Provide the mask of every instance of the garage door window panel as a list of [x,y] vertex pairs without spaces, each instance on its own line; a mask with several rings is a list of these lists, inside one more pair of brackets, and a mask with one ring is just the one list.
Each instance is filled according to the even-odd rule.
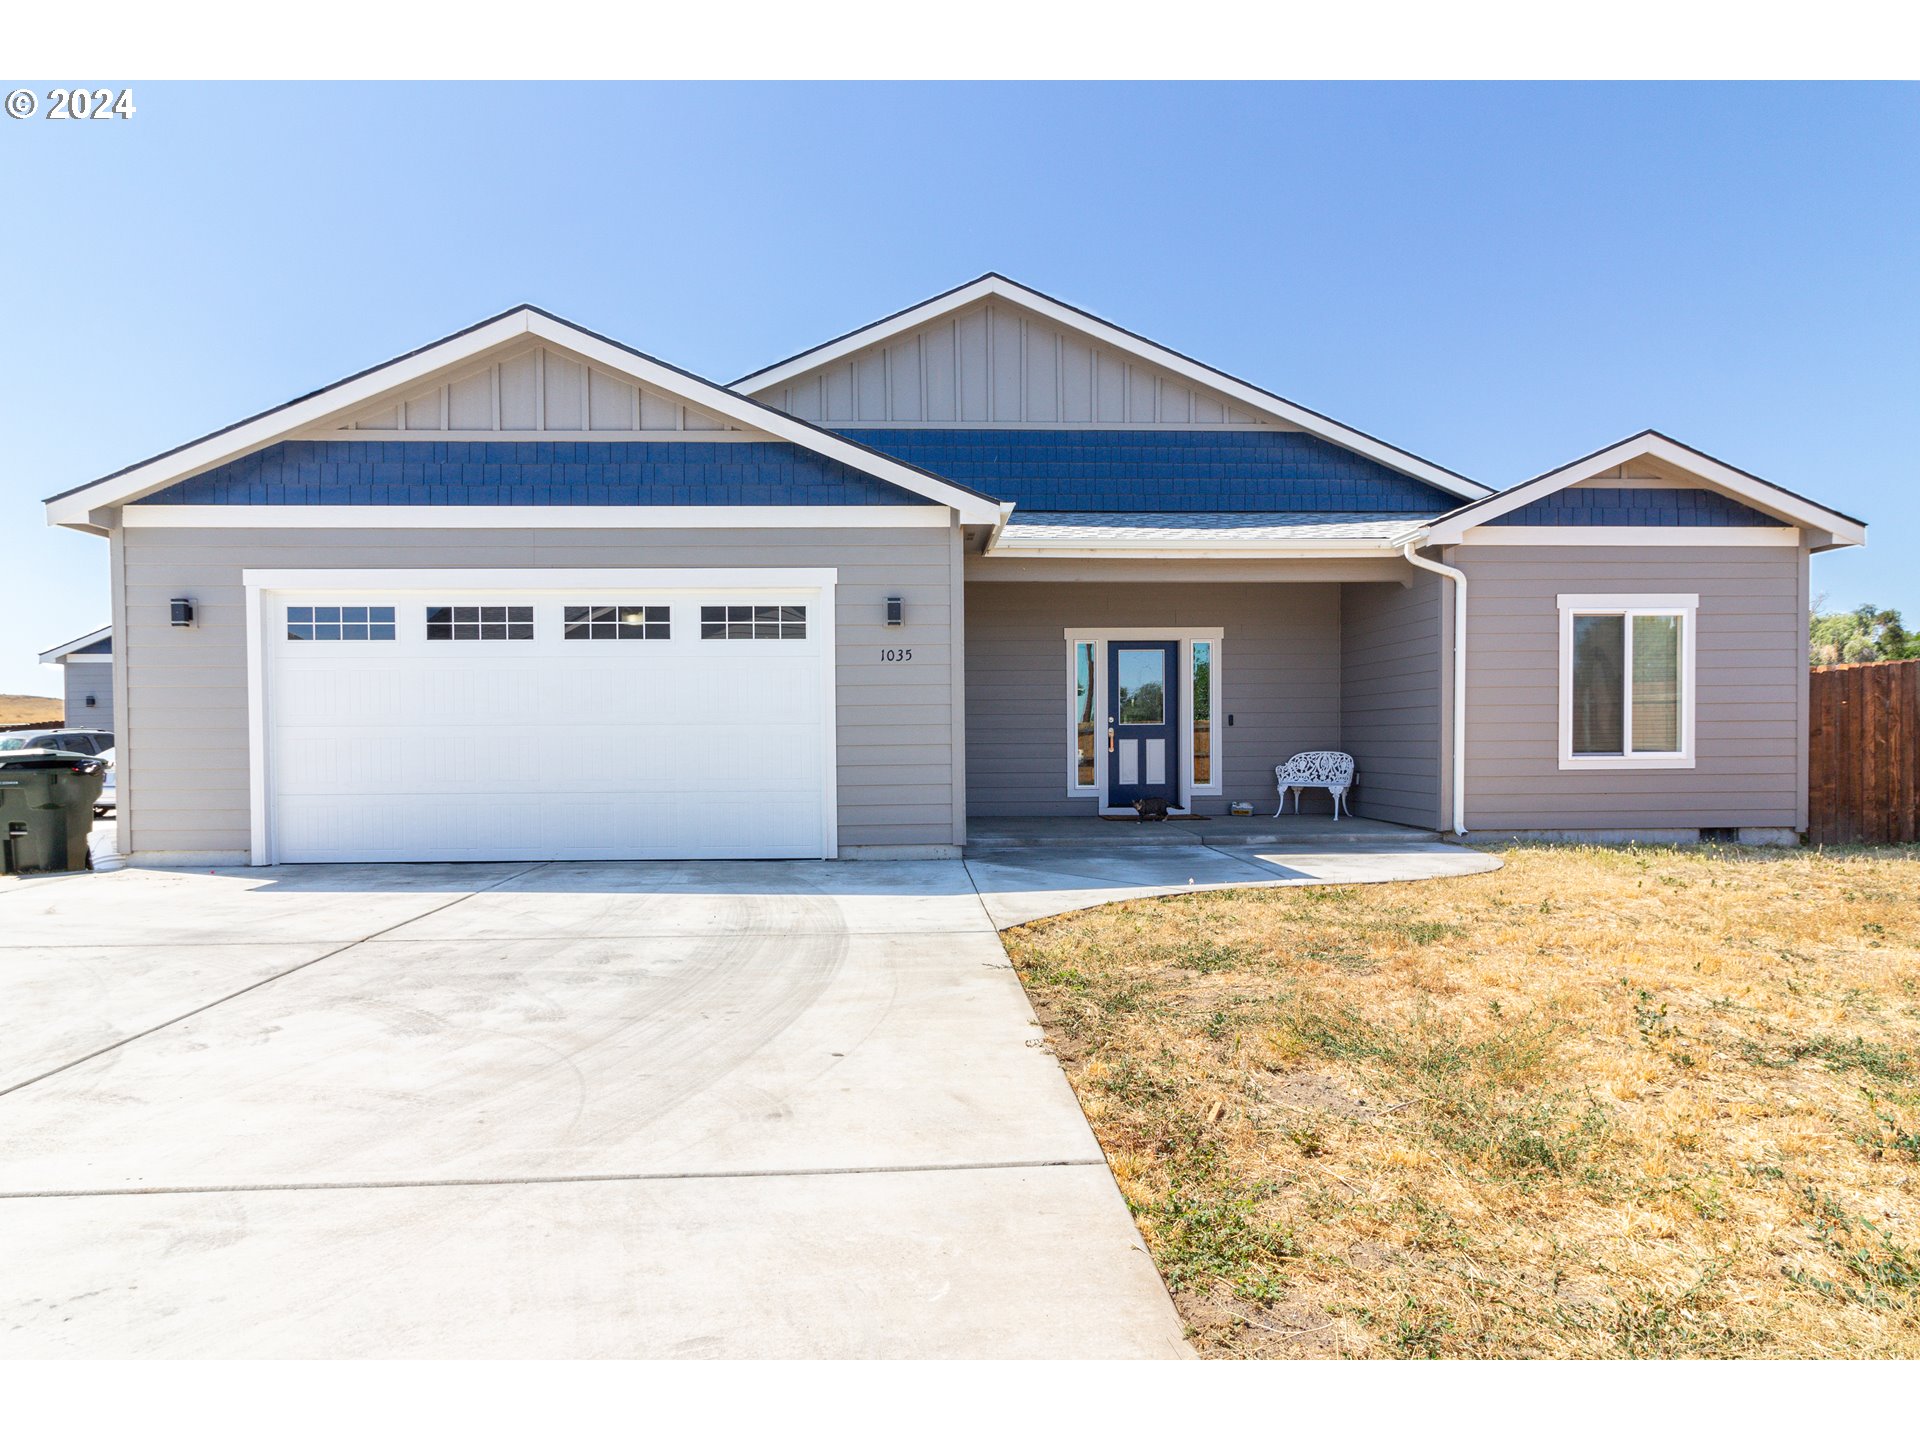
[[701,639],[706,640],[724,639],[801,640],[806,639],[807,607],[803,605],[730,604],[701,606]]
[[563,607],[563,633],[566,640],[667,640],[671,638],[670,605],[622,605],[609,603]]
[[426,638],[431,641],[477,641],[532,640],[534,636],[533,606],[486,605],[474,606],[428,606],[426,612]]
[[395,606],[289,606],[286,611],[287,635],[290,640],[309,641],[358,641],[395,639]]

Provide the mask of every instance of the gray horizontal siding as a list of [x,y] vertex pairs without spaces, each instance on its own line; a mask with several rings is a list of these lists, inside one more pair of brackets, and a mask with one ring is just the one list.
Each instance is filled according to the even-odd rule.
[[[953,843],[959,806],[952,765],[954,732],[952,579],[959,559],[947,528],[619,531],[220,529],[139,528],[118,532],[126,624],[121,631],[131,733],[122,748],[127,825],[121,842],[135,853],[245,851],[249,843],[247,696],[243,570],[250,568],[353,568],[832,567],[839,571],[836,613],[839,827],[842,846]],[[196,627],[171,629],[167,601],[179,594],[196,599]],[[907,624],[894,630],[884,626],[884,600],[903,597]],[[913,663],[884,664],[881,649],[912,646]]]
[[1355,814],[1427,828],[1439,823],[1442,765],[1441,686],[1442,648],[1439,577],[1421,573],[1410,588],[1395,584],[1359,584],[1344,586],[1341,615],[1342,707],[1341,748],[1355,756],[1358,780],[1352,798]]
[[[1464,546],[1447,557],[1469,575],[1468,823],[1471,830],[1797,827],[1803,823],[1805,785],[1800,765],[1806,722],[1802,685],[1805,671],[1804,550],[1778,546],[1533,548]],[[1559,769],[1559,594],[1680,593],[1699,595],[1696,706],[1696,765],[1691,769],[1568,771]]]
[[1272,767],[1300,750],[1337,747],[1340,735],[1340,586],[1329,584],[1254,584],[977,582],[966,587],[967,812],[976,816],[1095,814],[1097,800],[1066,795],[1069,703],[1066,628],[1221,627],[1224,633],[1217,697],[1225,795],[1195,800],[1202,813],[1219,813],[1234,798],[1270,804],[1274,793]]
[[[73,663],[63,664],[65,722],[68,726],[115,731],[115,710],[111,663],[89,662]],[[86,704],[89,696],[96,702],[90,707]]]

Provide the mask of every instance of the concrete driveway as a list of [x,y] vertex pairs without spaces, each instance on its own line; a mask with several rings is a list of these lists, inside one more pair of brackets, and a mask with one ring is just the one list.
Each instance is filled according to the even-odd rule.
[[139,870],[8,883],[0,892],[0,1356],[1173,1356],[1184,1352],[1179,1323],[962,864],[295,867],[211,874]]
[[1159,845],[1128,851],[1010,848],[960,863],[431,865],[188,872],[145,870],[0,882],[0,1356],[764,1356],[1173,1356],[1185,1353],[1180,1324],[1000,945],[994,925],[1138,895],[1227,885],[1341,883],[1458,873],[1498,863],[1456,846],[1287,852]]

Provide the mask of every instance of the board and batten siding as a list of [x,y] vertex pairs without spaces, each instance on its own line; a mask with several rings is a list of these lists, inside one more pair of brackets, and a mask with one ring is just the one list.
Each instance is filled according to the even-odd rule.
[[1226,397],[1006,303],[982,303],[754,394],[754,398],[805,420],[834,425],[867,423],[1058,424],[1149,425],[1153,426],[1228,425],[1291,429],[1283,422],[1246,410]]
[[535,346],[476,366],[397,402],[381,400],[331,427],[331,431],[474,434],[646,432],[651,439],[667,438],[674,432],[696,432],[703,438],[741,428],[672,396],[612,374],[579,357],[548,347]]
[[[1223,762],[1223,795],[1194,797],[1199,813],[1221,814],[1232,799],[1274,805],[1273,767],[1301,750],[1338,747],[1340,732],[1340,586],[1328,583],[1212,584],[1173,583],[977,581],[966,586],[966,723],[968,812],[975,816],[1068,816],[1097,814],[1097,798],[1067,795],[1071,704],[1066,629],[1218,627],[1224,631],[1215,702]],[[1307,799],[1306,810],[1326,807],[1323,793]]]
[[1395,583],[1350,584],[1343,588],[1341,615],[1341,749],[1354,756],[1358,775],[1350,801],[1355,815],[1424,828],[1439,826],[1444,765],[1442,689],[1443,643],[1440,577],[1421,572],[1408,587]]
[[[1467,823],[1470,831],[1652,831],[1706,827],[1805,828],[1806,549],[1787,546],[1555,547],[1462,545],[1444,555],[1469,578]],[[1692,769],[1559,769],[1559,605],[1561,594],[1697,594],[1696,763]]]
[[[250,844],[245,596],[242,574],[247,569],[710,568],[835,568],[838,823],[841,848],[952,845],[963,839],[964,811],[956,785],[954,680],[960,557],[957,531],[940,527],[653,530],[139,528],[114,531],[117,639],[125,685],[123,712],[131,731],[122,750],[122,852],[137,856],[243,856]],[[591,761],[596,715],[554,715],[555,731],[569,738],[570,762]],[[196,626],[172,629],[168,601],[178,595],[195,600]],[[883,602],[891,595],[905,600],[905,626],[886,628]],[[912,663],[884,663],[882,649],[912,647]]]

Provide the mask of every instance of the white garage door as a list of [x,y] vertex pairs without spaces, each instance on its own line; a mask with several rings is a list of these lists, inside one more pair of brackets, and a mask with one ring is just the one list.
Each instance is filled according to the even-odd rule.
[[830,779],[831,591],[734,587],[715,589],[278,590],[261,593],[267,858],[277,862],[818,857],[832,852]]

